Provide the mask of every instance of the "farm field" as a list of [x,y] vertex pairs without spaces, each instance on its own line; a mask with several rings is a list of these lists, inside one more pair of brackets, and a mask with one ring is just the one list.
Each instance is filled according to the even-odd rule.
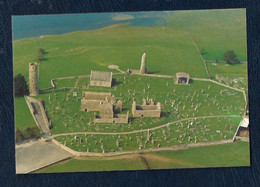
[[[228,144],[211,146],[205,147],[189,148],[184,150],[172,151],[164,151],[149,153],[129,155],[125,155],[112,157],[93,157],[75,158],[55,164],[37,171],[34,173],[70,172],[89,171],[121,170],[126,168],[131,170],[132,169],[155,169],[178,168],[188,168],[192,167],[196,168],[205,167],[233,166],[250,166],[249,143],[247,142],[239,142]],[[145,158],[146,162],[142,162]]]

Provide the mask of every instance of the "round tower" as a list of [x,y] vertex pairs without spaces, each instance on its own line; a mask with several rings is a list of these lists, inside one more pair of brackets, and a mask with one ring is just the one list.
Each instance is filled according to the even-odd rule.
[[147,73],[146,64],[146,54],[145,52],[142,56],[141,64],[140,71],[141,74],[146,74]]
[[30,96],[37,96],[39,94],[38,87],[38,76],[37,63],[29,63],[29,90]]

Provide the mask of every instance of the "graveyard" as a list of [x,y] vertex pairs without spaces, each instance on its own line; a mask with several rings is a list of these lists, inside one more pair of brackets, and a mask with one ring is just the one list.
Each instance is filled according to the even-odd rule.
[[[76,81],[72,79],[62,80],[55,80],[56,89],[47,91],[36,98],[43,101],[52,126],[51,133],[55,139],[74,150],[81,152],[110,152],[134,150],[140,150],[144,149],[202,142],[208,142],[232,139],[239,123],[244,113],[245,102],[242,93],[213,83],[202,81],[194,81],[188,85],[178,85],[174,84],[174,80],[170,78],[149,77],[140,75],[128,75],[123,74],[112,76],[117,82],[110,88],[89,86],[89,78],[80,78]],[[83,91],[100,92],[110,92],[123,100],[123,114],[131,110],[133,97],[139,104],[144,99],[152,98],[162,103],[162,110],[160,118],[143,118],[133,117],[130,111],[129,124],[111,123],[94,124],[94,117],[94,112],[85,112],[79,110]],[[78,92],[77,96],[73,96],[73,92]],[[77,82],[77,87],[70,85]],[[68,84],[66,88],[66,80]]]

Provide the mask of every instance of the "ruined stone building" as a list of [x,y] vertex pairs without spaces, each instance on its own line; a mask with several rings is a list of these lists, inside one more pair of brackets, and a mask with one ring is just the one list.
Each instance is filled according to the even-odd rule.
[[116,100],[115,96],[110,93],[100,92],[83,92],[83,97],[81,101],[81,105],[80,110],[83,111],[87,112],[92,111],[96,111],[100,113],[96,115],[95,116],[94,122],[97,123],[128,123],[128,119],[129,113],[125,114],[118,114],[123,111],[122,110],[122,102],[121,100],[117,101]]
[[174,80],[175,84],[189,84],[190,82],[190,78],[189,74],[188,74],[184,72],[178,72],[178,74],[177,72]]
[[39,94],[38,85],[38,74],[37,63],[29,63],[29,90],[30,96],[37,96]]
[[154,99],[150,99],[148,105],[145,99],[143,99],[143,101],[142,105],[137,105],[135,101],[133,101],[132,107],[132,111],[133,117],[160,117],[161,115],[161,105],[159,101],[156,105],[153,100]]
[[142,55],[141,62],[140,70],[128,69],[127,72],[129,74],[146,74],[147,73],[146,60],[146,53],[145,53]]
[[91,70],[90,81],[90,86],[96,86],[111,87],[112,85],[112,72],[108,72],[96,71]]
[[81,106],[80,110],[83,111],[87,112],[92,111],[100,111],[100,104],[106,100],[110,103],[113,104],[117,103],[116,102],[116,100],[115,96],[110,93],[104,92],[83,92],[83,97],[81,101]]

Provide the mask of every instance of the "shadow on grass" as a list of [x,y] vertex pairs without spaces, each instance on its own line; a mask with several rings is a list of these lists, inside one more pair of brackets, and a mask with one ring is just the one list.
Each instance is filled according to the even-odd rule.
[[148,71],[147,74],[156,74],[160,73],[160,71]]
[[117,81],[116,77],[115,79],[114,77],[112,80],[112,87],[120,85],[122,82]]

